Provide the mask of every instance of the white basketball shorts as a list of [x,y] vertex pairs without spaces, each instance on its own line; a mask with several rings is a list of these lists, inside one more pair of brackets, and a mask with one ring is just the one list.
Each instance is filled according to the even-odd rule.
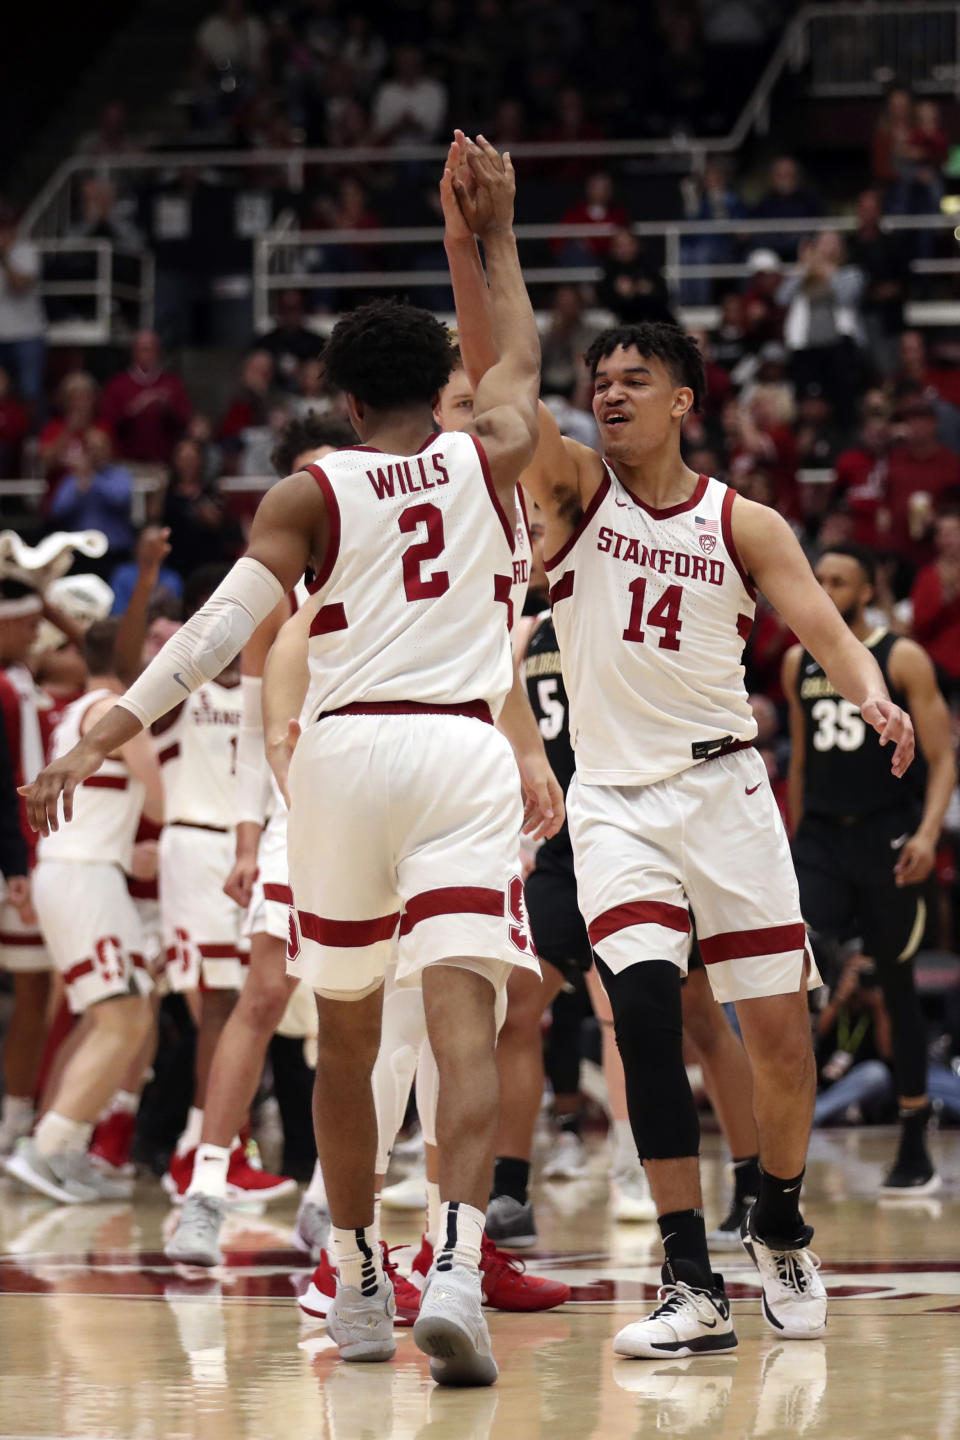
[[387,966],[396,960],[398,984],[417,983],[425,966],[450,961],[487,976],[499,992],[514,964],[540,972],[526,920],[517,858],[523,805],[517,768],[508,742],[490,723],[450,711],[437,713],[338,714],[318,720],[300,737],[291,766],[288,853],[293,899],[287,969],[322,993],[346,997],[368,993],[384,978]]
[[167,979],[172,991],[197,989],[240,989],[249,949],[242,938],[243,910],[223,892],[223,886],[234,864],[236,840],[232,831],[224,833],[187,825],[165,825],[159,843],[161,908]]
[[53,968],[53,962],[44,941],[44,937],[37,925],[24,926],[18,911],[6,900],[6,886],[0,877],[0,969],[12,972],[32,973],[48,971]]
[[288,940],[290,923],[289,914],[292,897],[289,881],[287,853],[287,810],[281,807],[269,820],[261,835],[258,852],[258,872],[244,924],[244,935],[248,937],[262,933],[285,942]]
[[55,965],[63,978],[71,1011],[78,1014],[100,1001],[133,994],[146,995],[154,987],[145,958],[145,939],[136,906],[128,890],[124,873],[114,863],[41,860],[33,874],[33,894],[36,911]]
[[644,786],[609,787],[572,782],[566,800],[580,903],[594,950],[615,974],[644,960],[668,959],[686,974],[691,910],[695,918],[700,947],[716,1000],[725,1002],[798,991],[809,957],[809,988],[822,983],[807,952],[798,888],[785,829],[760,755],[751,748],[703,762],[662,782]]

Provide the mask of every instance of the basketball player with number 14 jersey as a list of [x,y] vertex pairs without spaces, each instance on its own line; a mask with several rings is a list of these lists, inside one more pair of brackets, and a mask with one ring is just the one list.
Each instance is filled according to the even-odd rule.
[[[686,1356],[729,1350],[737,1344],[721,1277],[713,1274],[707,1248],[698,1170],[699,1124],[682,1058],[681,993],[691,909],[716,998],[735,1001],[754,1076],[762,1174],[759,1198],[745,1219],[742,1240],[761,1272],[764,1315],[781,1337],[806,1338],[823,1333],[827,1302],[798,1204],[816,1085],[804,984],[810,977],[797,888],[784,829],[761,761],[751,744],[756,732],[744,687],[741,655],[759,587],[872,725],[895,743],[893,772],[903,774],[914,754],[911,722],[890,699],[878,667],[822,594],[791,531],[779,515],[686,468],[680,446],[684,417],[704,396],[703,362],[695,343],[672,325],[641,325],[604,332],[587,354],[603,456],[562,436],[542,404],[537,454],[521,481],[543,511],[550,594],[570,708],[577,772],[566,799],[580,902],[614,1016],[636,1145],[651,1184],[665,1249],[664,1286],[654,1311],[616,1336],[615,1352],[632,1357]],[[465,366],[478,365],[465,340],[485,328],[486,300],[474,246],[451,265]]]

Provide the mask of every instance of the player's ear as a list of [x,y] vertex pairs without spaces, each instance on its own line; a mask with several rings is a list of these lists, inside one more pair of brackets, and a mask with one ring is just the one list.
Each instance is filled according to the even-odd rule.
[[346,400],[348,417],[355,431],[360,435],[366,408],[363,402],[352,394],[346,393]]
[[694,399],[693,391],[688,387],[681,387],[675,393],[672,409],[672,415],[681,418],[692,410]]

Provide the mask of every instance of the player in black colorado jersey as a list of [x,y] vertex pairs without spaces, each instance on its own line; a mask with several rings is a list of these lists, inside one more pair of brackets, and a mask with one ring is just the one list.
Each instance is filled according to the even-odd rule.
[[802,908],[809,927],[829,939],[860,938],[865,954],[874,960],[891,1022],[902,1131],[898,1157],[883,1183],[884,1194],[930,1194],[940,1183],[925,1144],[925,1129],[930,1110],[926,1093],[926,1037],[911,964],[924,932],[926,907],[921,886],[932,871],[942,822],[957,778],[947,710],[929,657],[916,643],[871,625],[864,614],[873,594],[875,571],[871,553],[853,545],[840,545],[824,553],[816,568],[817,577],[855,635],[873,652],[895,701],[910,713],[926,765],[898,780],[890,772],[889,753],[855,706],[838,696],[818,663],[798,645],[786,652],[782,683],[790,705],[792,750],[789,778],[789,801]]

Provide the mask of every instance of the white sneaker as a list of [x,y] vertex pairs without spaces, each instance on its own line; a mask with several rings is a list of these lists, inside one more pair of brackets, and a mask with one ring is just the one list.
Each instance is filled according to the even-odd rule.
[[560,1131],[553,1143],[550,1156],[543,1168],[542,1174],[544,1179],[575,1179],[583,1177],[587,1172],[586,1150],[580,1137],[570,1131]]
[[627,1326],[616,1335],[613,1344],[615,1354],[632,1358],[661,1358],[665,1356],[681,1357],[720,1353],[734,1349],[738,1344],[721,1276],[714,1276],[716,1289],[709,1291],[692,1287],[684,1282],[664,1284],[658,1291],[658,1305],[648,1317]]
[[492,1354],[488,1328],[482,1309],[481,1276],[465,1266],[455,1264],[448,1270],[431,1269],[422,1296],[419,1314],[413,1328],[413,1337],[418,1348],[429,1356],[431,1376],[438,1385],[457,1387],[493,1385],[498,1375],[498,1368]]
[[827,1294],[819,1275],[820,1259],[807,1248],[773,1249],[752,1232],[752,1209],[744,1219],[741,1236],[744,1247],[760,1273],[762,1288],[762,1306],[765,1319],[781,1338],[812,1339],[824,1334],[827,1321]]
[[84,1152],[59,1152],[42,1157],[33,1138],[22,1138],[11,1156],[5,1159],[4,1168],[9,1176],[27,1188],[34,1190],[61,1204],[75,1204],[92,1203],[102,1198],[91,1183]]
[[327,1332],[337,1345],[342,1359],[355,1362],[375,1362],[390,1360],[397,1351],[393,1328],[396,1309],[392,1284],[386,1279],[369,1298],[356,1289],[341,1285],[338,1279],[335,1298],[326,1315]]
[[331,1226],[328,1206],[304,1198],[301,1202],[297,1213],[293,1235],[293,1243],[296,1248],[308,1254],[315,1264],[319,1262],[322,1251],[329,1241]]
[[403,1180],[384,1188],[381,1193],[381,1202],[384,1209],[398,1211],[424,1211],[427,1205],[426,1181],[424,1175],[411,1175]]
[[657,1218],[656,1206],[652,1198],[645,1173],[641,1164],[637,1162],[631,1166],[613,1174],[610,1187],[611,1199],[611,1219],[621,1223],[641,1223],[653,1221]]

